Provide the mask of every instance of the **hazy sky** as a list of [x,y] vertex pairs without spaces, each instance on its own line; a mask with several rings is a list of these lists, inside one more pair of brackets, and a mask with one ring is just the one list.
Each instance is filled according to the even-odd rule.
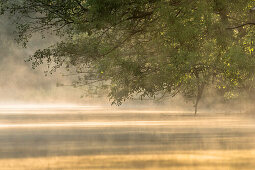
[[31,63],[24,61],[35,49],[48,46],[50,41],[51,42],[55,40],[44,39],[43,41],[39,36],[32,39],[31,43],[29,43],[28,48],[25,49],[18,45],[14,40],[14,34],[13,32],[15,28],[7,18],[0,17],[0,97],[0,104],[11,103],[9,104],[28,103],[63,103],[67,102],[74,103],[82,103],[86,102],[85,99],[80,99],[81,92],[78,90],[71,87],[56,87],[56,82],[64,82],[64,78],[59,72],[51,76],[45,76],[43,71],[46,68],[41,68],[34,70],[31,67]]

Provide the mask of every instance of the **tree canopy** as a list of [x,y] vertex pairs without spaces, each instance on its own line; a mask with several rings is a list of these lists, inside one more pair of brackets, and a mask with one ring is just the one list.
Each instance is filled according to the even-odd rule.
[[255,2],[250,0],[153,0],[36,0],[1,0],[1,13],[13,16],[17,29],[17,41],[25,46],[33,34],[38,32],[45,36],[48,32],[61,37],[61,41],[46,49],[38,49],[30,58],[34,68],[45,62],[50,65],[53,71],[62,66],[68,69],[72,67],[78,75],[77,79],[73,85],[80,86],[96,84],[109,90],[109,97],[113,103],[119,105],[124,101],[138,95],[142,97],[161,98],[166,94],[173,96],[180,94],[189,99],[193,100],[196,108],[205,88],[214,88],[226,98],[231,98],[244,91],[254,92],[254,80],[255,58],[254,54],[255,24],[255,13],[253,9]]

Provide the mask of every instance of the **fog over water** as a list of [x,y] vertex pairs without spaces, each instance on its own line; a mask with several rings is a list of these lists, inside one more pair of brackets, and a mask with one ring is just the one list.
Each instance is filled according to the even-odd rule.
[[103,98],[80,98],[82,91],[71,87],[57,87],[56,83],[63,83],[70,84],[71,80],[67,77],[62,77],[63,69],[52,75],[45,76],[44,71],[48,69],[45,65],[33,70],[30,63],[23,61],[37,49],[46,47],[56,41],[54,36],[42,40],[40,36],[35,36],[25,49],[15,43],[14,38],[14,28],[8,18],[0,17],[0,24],[0,159],[0,169],[80,169],[197,169],[244,169],[253,169],[255,165],[255,120],[253,114],[243,114],[253,103],[240,104],[239,100],[227,106],[216,98],[207,98],[199,109],[198,116],[194,116],[192,104],[184,102],[180,96],[173,100],[161,101],[129,101],[120,107],[110,106],[110,102]]
[[116,110],[99,107],[78,107],[74,106],[64,107],[56,106],[48,108],[37,108],[33,107],[20,109],[18,107],[10,109],[6,108],[0,108],[0,166],[5,169],[122,169],[216,169],[253,169],[255,165],[254,163],[255,153],[255,118],[237,115],[228,115],[220,113],[203,113],[199,116],[195,117],[189,112],[175,112],[163,110]]

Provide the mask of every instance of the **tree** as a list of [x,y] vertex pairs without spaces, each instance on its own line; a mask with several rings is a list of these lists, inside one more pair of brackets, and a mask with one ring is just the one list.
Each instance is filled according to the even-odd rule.
[[255,2],[248,0],[239,1],[235,0],[199,0],[195,1],[185,0],[100,0],[15,0],[1,0],[1,12],[12,15],[16,20],[18,41],[25,46],[34,33],[39,32],[44,36],[46,31],[62,37],[62,41],[46,49],[39,49],[30,58],[34,68],[46,61],[50,66],[53,62],[52,72],[60,67],[73,68],[78,75],[77,81],[74,82],[73,86],[95,85],[107,88],[109,92],[109,96],[113,103],[119,105],[124,101],[138,95],[142,97],[161,98],[167,94],[173,96],[180,94],[194,101],[195,113],[205,88],[212,87],[216,89],[227,98],[232,97],[247,89],[254,90],[254,69],[255,59],[253,51],[254,47],[254,30],[255,20],[253,12]]

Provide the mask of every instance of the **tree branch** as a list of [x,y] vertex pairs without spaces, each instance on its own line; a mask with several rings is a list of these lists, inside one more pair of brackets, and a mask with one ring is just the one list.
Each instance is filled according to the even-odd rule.
[[255,23],[251,22],[249,22],[239,25],[231,27],[225,28],[228,29],[235,29],[246,26],[247,25],[255,25]]

